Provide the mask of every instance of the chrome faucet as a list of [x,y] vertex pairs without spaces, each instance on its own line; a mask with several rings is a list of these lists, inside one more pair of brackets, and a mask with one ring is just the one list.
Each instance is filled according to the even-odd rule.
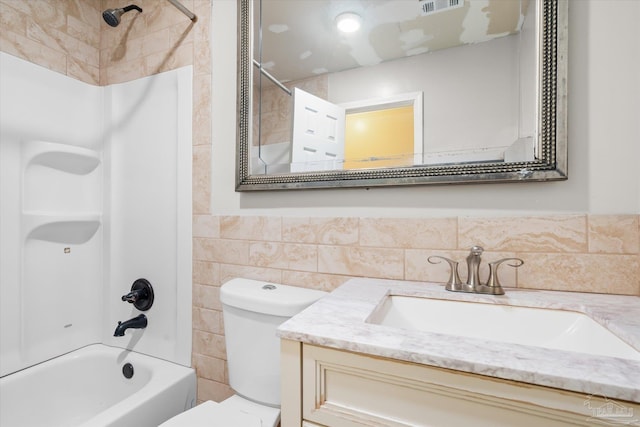
[[130,328],[139,329],[143,329],[147,327],[148,322],[146,317],[143,313],[133,318],[123,322],[118,321],[118,324],[114,332],[114,336],[117,337],[124,336],[125,331]]
[[488,263],[490,270],[489,276],[486,284],[482,284],[479,276],[479,272],[481,261],[481,256],[484,251],[482,247],[476,245],[472,247],[469,254],[466,259],[467,263],[467,282],[463,283],[459,276],[458,269],[458,262],[448,258],[440,256],[431,256],[427,259],[429,263],[436,264],[441,261],[433,261],[433,259],[438,259],[446,261],[449,265],[451,271],[450,276],[445,286],[446,290],[457,292],[478,293],[484,294],[501,295],[505,293],[498,279],[498,268],[503,262],[510,261],[515,262],[507,264],[516,268],[524,265],[524,260],[517,258],[506,258],[496,261]]

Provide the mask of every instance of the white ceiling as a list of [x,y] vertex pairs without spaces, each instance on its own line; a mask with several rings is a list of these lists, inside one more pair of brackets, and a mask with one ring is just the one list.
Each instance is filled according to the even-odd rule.
[[[519,32],[531,0],[460,0],[460,7],[446,9],[427,16],[421,16],[421,7],[424,0],[262,0],[262,58],[255,56],[272,75],[282,82],[297,80],[329,72],[333,72],[363,66],[369,66],[395,59],[471,43],[477,43]],[[351,34],[340,34],[335,25],[335,17],[344,12],[354,12],[362,16],[363,26],[358,32]],[[256,6],[253,11],[257,15],[260,8]],[[451,0],[429,0],[439,2],[447,2]]]

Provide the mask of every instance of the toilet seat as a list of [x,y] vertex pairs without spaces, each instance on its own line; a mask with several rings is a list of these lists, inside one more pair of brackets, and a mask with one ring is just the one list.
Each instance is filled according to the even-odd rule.
[[236,408],[211,401],[207,401],[170,419],[160,425],[159,427],[214,427],[218,426],[223,427],[261,427],[262,423],[261,419],[254,415],[242,412]]

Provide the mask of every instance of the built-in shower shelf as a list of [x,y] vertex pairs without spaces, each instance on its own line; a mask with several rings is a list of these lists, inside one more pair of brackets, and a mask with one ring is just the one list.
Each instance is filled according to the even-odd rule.
[[59,243],[78,244],[84,243],[91,239],[101,225],[101,217],[100,213],[64,214],[40,213],[24,213],[22,221],[24,239],[30,239],[41,240]]
[[100,154],[96,151],[86,148],[64,144],[42,141],[27,141],[23,146],[23,159],[25,167],[31,164],[37,164],[49,167],[73,174],[83,175],[91,172],[101,163]]

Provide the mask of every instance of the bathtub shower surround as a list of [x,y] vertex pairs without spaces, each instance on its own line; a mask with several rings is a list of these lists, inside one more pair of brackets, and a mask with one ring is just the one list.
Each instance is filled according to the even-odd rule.
[[120,427],[141,426],[156,426],[177,413],[193,406],[195,399],[195,375],[191,369],[169,362],[134,352],[97,344],[89,346],[0,379],[0,387],[2,394],[0,401],[0,425],[9,427],[14,426],[42,427],[59,426],[97,427],[102,426]]
[[102,145],[102,119],[103,97],[101,89],[60,75],[0,52],[0,191],[1,195],[0,288],[1,376],[91,343],[100,342],[100,327],[102,320],[104,220],[104,151]]
[[[127,82],[188,66],[193,66],[193,117],[186,118],[193,126],[194,153],[198,159],[210,153],[211,131],[210,97],[211,64],[209,27],[212,4],[211,0],[187,0],[181,2],[199,18],[194,24],[168,1],[144,0],[129,2],[118,0],[55,2],[0,0],[0,14],[5,18],[0,36],[1,51],[88,84],[103,86]],[[50,117],[45,141],[66,142],[83,147],[101,142],[101,135],[93,136],[83,125],[104,120],[94,108],[102,112],[102,103],[108,101],[106,89],[95,87],[94,93],[77,93],[61,82],[42,86],[43,94],[57,91],[55,109],[44,108],[47,97],[40,97],[40,103],[23,108],[20,102],[11,108],[20,108],[20,127],[23,131],[32,127],[34,117]],[[154,284],[170,280],[177,288],[169,291],[159,290],[157,306],[150,310],[150,323],[144,335],[158,334],[158,342],[149,343],[149,353],[162,352],[167,359],[179,359],[188,366],[191,362],[189,345],[191,337],[191,262],[183,262],[178,277],[167,275],[161,280],[152,279]],[[105,265],[100,265],[101,272],[95,272],[95,278],[118,284],[112,288],[96,290],[90,280],[73,289],[84,299],[94,294],[99,304],[74,305],[71,300],[60,305],[68,316],[87,309],[104,322],[104,331],[93,328],[91,334],[96,342],[113,340],[112,345],[134,345],[129,332],[118,338],[111,337],[118,321],[133,317],[139,314],[119,300],[135,279],[145,276],[122,273],[126,278],[109,277]],[[8,294],[16,298],[21,291],[15,285],[17,271],[3,268],[5,264],[17,265],[21,254],[8,243],[0,249],[2,261],[2,292],[0,312],[4,315],[18,309],[15,298],[4,298]],[[4,344],[19,342],[20,327],[9,328],[3,316],[0,323],[7,328],[2,330],[2,369],[12,370],[6,360],[21,364],[20,348]],[[146,178],[139,168],[155,162],[164,179],[166,173],[155,155],[131,160],[126,168],[133,166],[139,173],[132,182],[123,177],[118,184],[127,195]],[[121,7],[131,3],[137,3],[145,12],[136,16],[133,12],[123,17],[123,22],[116,30],[104,23],[100,15],[106,8]],[[152,248],[161,248],[154,235],[135,248],[114,249],[109,256],[120,266]],[[124,239],[131,230],[141,234],[143,227],[121,230],[110,223],[110,217],[105,207],[101,217],[102,222],[92,241],[102,239],[107,243],[109,231]],[[178,236],[189,235],[187,241],[179,244],[178,253],[191,256],[190,214],[185,214],[187,221],[178,228]],[[175,300],[188,302],[166,318],[167,324],[159,323],[156,313]],[[4,218],[11,218],[11,225],[18,222],[15,211],[6,217],[2,212],[2,243],[15,232]],[[158,115],[151,118],[145,127],[149,132],[160,131],[166,120]],[[103,149],[96,175],[109,172],[109,153]],[[104,321],[102,302],[107,300],[119,311]],[[163,192],[161,180],[152,183],[145,195]],[[208,194],[195,193],[196,206],[207,206]],[[194,181],[202,183],[210,174],[197,168]],[[191,209],[191,199],[183,191],[180,206]],[[91,323],[87,321],[64,330],[76,333]],[[126,139],[127,149],[133,149],[139,141],[137,136]],[[10,162],[1,164],[4,184],[4,173],[14,167]],[[101,191],[105,197],[113,184],[105,182]],[[1,209],[6,207],[7,194],[3,186]],[[154,265],[159,268],[168,267],[166,258]],[[28,77],[28,71],[19,73],[27,81],[40,82]],[[171,347],[174,336],[182,342],[177,347]],[[128,91],[123,97],[125,102],[134,98]],[[4,87],[0,102],[8,100]],[[126,203],[121,203],[122,214],[126,214]],[[70,256],[78,255],[78,251],[72,247]],[[10,111],[3,103],[1,113]],[[101,126],[96,126],[93,131],[102,132]],[[0,81],[7,74],[0,70]],[[191,153],[186,156],[191,167]],[[3,121],[1,130],[8,130]],[[59,343],[66,348],[75,346]],[[190,170],[185,176],[191,180]],[[163,137],[173,134],[165,131]],[[148,212],[157,208],[149,206]],[[59,117],[66,110],[66,117]],[[154,106],[162,104],[156,100]]]
[[[187,367],[191,364],[191,121],[192,68],[187,67],[135,81],[104,87],[92,86],[0,52],[0,131],[1,207],[0,312],[2,375],[11,378],[9,374],[91,344],[101,343],[154,356]],[[154,284],[155,302],[145,313],[149,320],[147,329],[112,337],[118,320],[133,318],[142,312],[121,298],[140,277]],[[7,397],[3,384],[0,394]]]
[[[105,296],[110,308],[105,314],[107,326],[102,331],[102,342],[109,345],[124,347],[190,366],[191,346],[191,168],[192,67],[184,67],[176,70],[128,82],[105,87],[105,101],[112,104],[106,127],[110,139],[105,144],[110,192],[107,204],[110,231],[106,243],[105,265],[108,269],[110,286]],[[138,316],[142,312],[121,299],[141,277],[147,280],[153,285],[154,297],[153,306],[144,312],[148,319],[148,326],[143,332],[131,330],[122,337],[112,336],[117,323]]]

